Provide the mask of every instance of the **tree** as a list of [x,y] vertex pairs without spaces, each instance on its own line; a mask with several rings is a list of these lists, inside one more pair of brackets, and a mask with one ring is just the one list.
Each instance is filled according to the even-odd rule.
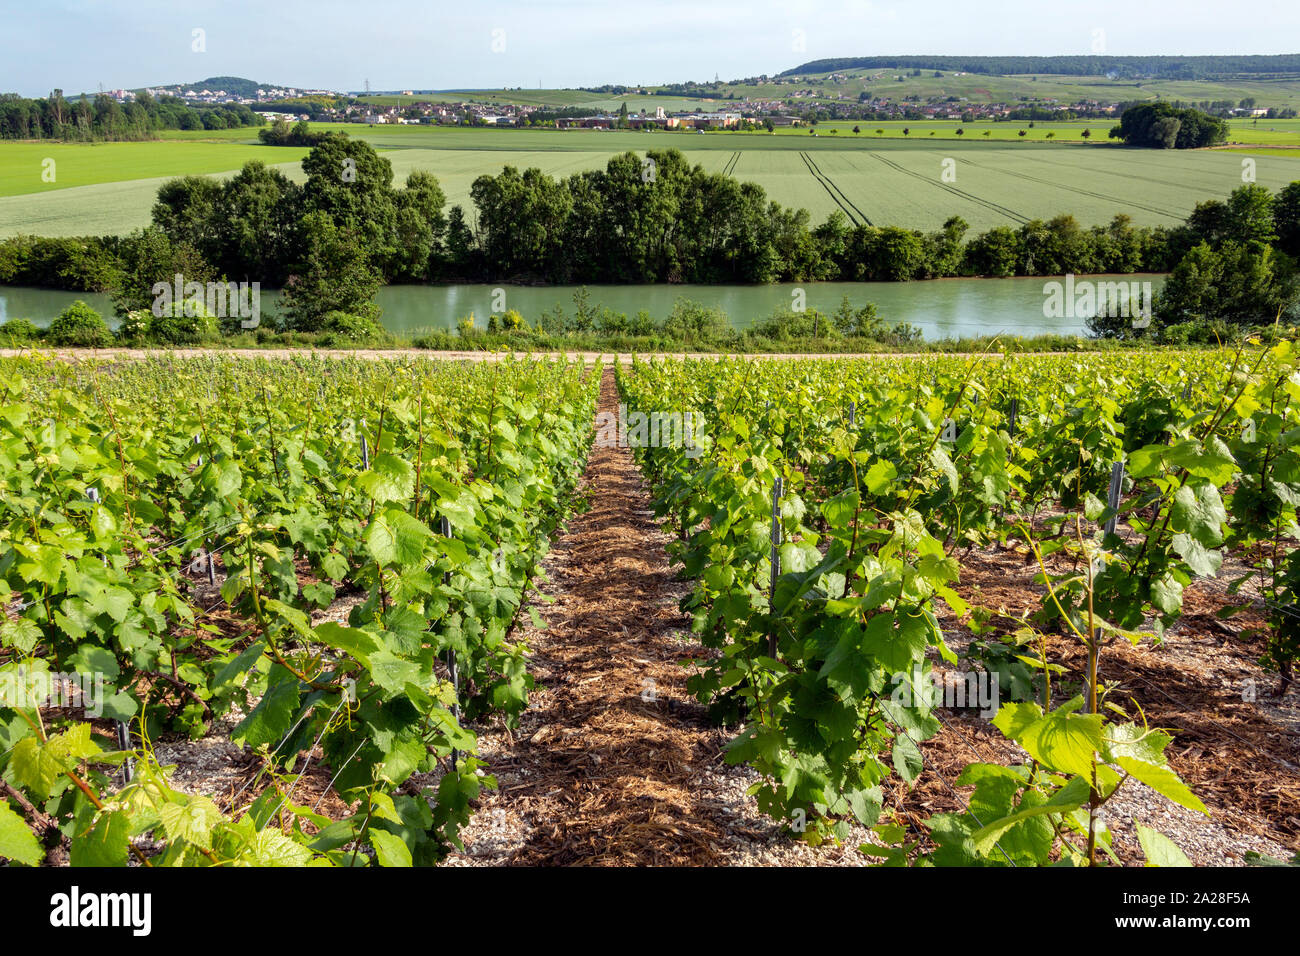
[[122,260],[122,269],[111,291],[116,311],[121,317],[132,311],[151,309],[155,301],[154,287],[160,282],[174,288],[175,276],[181,275],[183,283],[198,283],[204,286],[215,278],[212,268],[200,251],[183,239],[173,241],[164,230],[156,226],[151,226],[127,236],[118,250]]
[[976,275],[1003,277],[1015,275],[1017,263],[1020,257],[1020,245],[1015,231],[1007,226],[997,226],[971,240],[966,247],[965,257],[968,271]]
[[[564,228],[572,203],[571,198],[563,185],[536,168],[529,168],[521,175],[517,168],[508,165],[496,177],[485,175],[478,177],[471,186],[471,196],[479,212],[480,245],[488,269],[497,275],[509,277],[523,275],[560,278],[564,256]],[[641,178],[641,160],[631,154],[635,160],[637,180]]]
[[388,265],[387,274],[397,280],[422,281],[430,278],[435,259],[440,255],[448,221],[443,212],[445,196],[436,178],[428,172],[414,171],[408,177],[405,189],[397,193],[396,231],[397,235],[396,254]]
[[1274,230],[1277,236],[1277,245],[1284,252],[1294,258],[1300,258],[1300,181],[1295,181],[1283,188],[1276,196],[1273,204]]
[[1281,313],[1294,306],[1299,296],[1293,271],[1281,268],[1273,249],[1262,244],[1227,241],[1217,249],[1203,242],[1192,248],[1175,267],[1156,299],[1154,313],[1162,328],[1195,321],[1220,320],[1239,327],[1252,327],[1273,322]]
[[270,168],[260,161],[251,161],[223,185],[220,202],[218,233],[221,251],[213,262],[223,274],[235,281],[258,281],[278,288],[287,280],[292,266],[302,255],[297,226],[302,204],[302,188],[277,169]]
[[1228,199],[1229,239],[1241,243],[1257,242],[1271,244],[1279,237],[1275,229],[1274,208],[1274,198],[1268,189],[1259,184],[1244,184],[1233,191]]
[[1168,149],[1172,149],[1176,147],[1178,139],[1178,134],[1181,129],[1182,120],[1175,116],[1166,116],[1156,119],[1152,125],[1149,145],[1153,145]]
[[1128,145],[1162,148],[1198,148],[1215,145],[1226,140],[1229,129],[1226,121],[1192,108],[1179,108],[1170,103],[1162,101],[1154,103],[1142,103],[1129,106],[1121,115],[1120,124],[1111,130],[1111,137],[1121,139]]
[[369,143],[331,132],[301,162],[307,179],[303,187],[303,207],[306,212],[324,212],[342,234],[353,235],[376,264],[390,262],[396,254],[396,209],[391,162],[379,155]]
[[172,242],[187,243],[210,261],[216,260],[221,253],[220,222],[225,213],[222,198],[223,189],[220,180],[207,176],[188,176],[166,181],[159,189],[152,211],[152,223],[163,231]]
[[325,211],[315,210],[304,215],[301,226],[306,252],[300,273],[291,277],[285,287],[282,301],[289,328],[299,331],[318,331],[326,315],[336,311],[377,320],[381,311],[372,301],[382,282],[381,276],[372,266],[359,236],[349,226],[340,227]]

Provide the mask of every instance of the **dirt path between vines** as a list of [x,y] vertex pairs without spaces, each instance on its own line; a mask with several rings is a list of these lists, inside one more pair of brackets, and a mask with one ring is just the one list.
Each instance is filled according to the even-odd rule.
[[[847,848],[816,850],[782,835],[744,792],[756,778],[750,769],[725,766],[721,751],[732,734],[709,724],[702,708],[687,695],[685,660],[704,655],[677,603],[688,587],[675,579],[664,547],[670,539],[658,528],[640,473],[627,449],[596,447],[583,477],[591,509],[571,520],[543,562],[549,579],[538,590],[554,601],[534,600],[547,629],[523,631],[537,685],[517,732],[479,729],[482,754],[500,789],[486,792],[464,836],[468,849],[449,860],[454,865],[668,865],[840,863],[860,866],[861,856]],[[598,410],[615,411],[618,401],[612,368],[605,368]]]

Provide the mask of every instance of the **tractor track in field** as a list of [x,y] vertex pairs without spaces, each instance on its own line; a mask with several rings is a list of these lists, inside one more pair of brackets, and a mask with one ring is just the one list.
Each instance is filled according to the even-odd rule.
[[1030,219],[1012,209],[974,195],[949,184],[938,181],[926,175],[909,169],[874,152],[868,151],[868,155],[885,165],[897,171],[929,184],[943,189],[958,197],[966,200],[1008,217],[1022,224],[1028,223]]
[[799,156],[805,163],[809,171],[822,186],[854,225],[874,225],[871,221],[827,175],[823,173],[806,151],[800,151]]
[[741,156],[741,151],[735,151],[724,166],[722,173],[725,176],[733,176],[737,164]]
[[[1116,177],[1127,180],[1135,180],[1168,187],[1172,183],[1168,177],[1163,178],[1090,167],[1060,160],[1045,160],[1037,156],[1027,156],[1026,158],[1042,163],[1072,170],[1083,171]],[[1138,160],[1129,159],[1125,161],[1131,166],[1140,166],[1147,169],[1159,169],[1157,164],[1142,163]],[[1221,174],[1213,173],[1207,170],[1205,176],[1206,180],[1214,180],[1216,185],[1222,178]],[[1195,188],[1210,193],[1215,186],[1196,184]],[[1178,185],[1187,185],[1185,182]]]
[[1024,173],[1006,170],[991,166],[986,166],[969,159],[964,159],[967,164],[977,168],[1000,173],[1014,178],[1047,185],[1088,197],[1138,208],[1174,219],[1184,219],[1183,214],[1140,202],[1065,184],[1055,180],[1034,176]]

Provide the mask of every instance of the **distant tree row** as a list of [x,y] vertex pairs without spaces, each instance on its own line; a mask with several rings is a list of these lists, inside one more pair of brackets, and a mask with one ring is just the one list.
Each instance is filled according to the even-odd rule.
[[315,146],[323,141],[327,133],[312,132],[308,122],[302,119],[290,126],[285,118],[277,118],[271,125],[258,131],[258,138],[263,145],[311,147]]
[[103,93],[89,99],[85,94],[73,101],[65,99],[61,90],[56,89],[47,98],[27,99],[12,93],[0,94],[0,139],[93,141],[98,140],[139,140],[151,138],[159,130],[213,130],[264,125],[266,119],[242,104],[222,104],[196,108],[171,95],[156,99],[146,92],[139,93],[133,102],[120,103]]
[[887,56],[821,59],[802,64],[778,75],[783,76],[817,74],[862,69],[936,70],[999,75],[1032,74],[1138,77],[1187,80],[1244,74],[1261,74],[1268,75],[1300,73],[1300,54],[1206,56],[1108,56],[1102,55],[1044,56]]

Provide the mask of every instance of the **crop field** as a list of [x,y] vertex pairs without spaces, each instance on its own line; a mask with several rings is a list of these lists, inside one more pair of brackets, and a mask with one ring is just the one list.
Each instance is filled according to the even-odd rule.
[[267,148],[234,143],[182,142],[140,142],[87,144],[6,142],[0,145],[0,197],[49,193],[64,189],[109,183],[121,183],[178,176],[219,173],[237,169],[250,160],[297,162],[308,150],[288,146],[283,153],[268,153]]
[[534,358],[479,362],[210,356],[71,362],[41,355],[0,359],[0,599],[0,857],[25,866],[429,866],[441,864],[721,864],[742,862],[978,866],[1218,865],[1291,855],[1300,844],[1300,791],[1279,782],[1300,757],[1293,675],[1300,554],[1293,537],[1300,492],[1296,353],[1288,342],[1266,350],[1078,356],[772,361],[642,358],[619,364]]
[[816,90],[819,99],[843,99],[855,103],[862,91],[898,100],[910,95],[925,98],[955,96],[959,101],[1017,103],[1023,98],[1054,99],[1065,104],[1089,98],[1103,102],[1166,99],[1192,102],[1252,98],[1263,104],[1300,109],[1300,79],[1294,78],[1255,78],[1207,81],[1110,79],[1098,76],[1067,76],[1044,74],[1001,75],[942,71],[944,75],[936,78],[930,70],[913,77],[909,71],[884,69],[843,71],[840,79],[831,79],[831,74],[812,74],[800,77],[798,82],[771,82],[755,84],[722,84],[715,92],[720,96],[735,95],[769,99],[790,99],[799,91]]
[[[678,148],[708,171],[724,171],[763,186],[770,198],[786,206],[808,208],[815,223],[837,210],[858,222],[932,229],[958,214],[976,229],[1069,213],[1086,225],[1102,223],[1123,212],[1139,224],[1172,224],[1184,219],[1198,201],[1224,197],[1241,183],[1244,154],[1235,150],[1176,152],[1124,149],[1095,142],[1100,126],[1058,123],[1058,138],[1048,142],[1046,124],[1038,124],[1024,141],[1007,141],[1013,124],[973,124],[961,138],[953,133],[961,124],[874,124],[856,136],[846,124],[823,124],[814,138],[809,132],[749,133],[647,133],[631,131],[546,131],[332,125],[369,142],[392,162],[397,182],[416,169],[437,175],[450,203],[469,207],[469,188],[478,175],[498,173],[504,165],[535,166],[556,177],[603,166],[610,155],[627,150]],[[229,130],[213,141],[174,138],[163,142],[63,146],[22,143],[0,143],[0,211],[0,237],[24,232],[44,235],[121,234],[147,224],[157,188],[166,176],[202,173],[229,175],[248,159],[261,159],[301,181],[301,149],[260,147],[237,141],[247,130]],[[1251,149],[1257,181],[1274,190],[1300,178],[1300,149]],[[42,183],[40,162],[47,154],[57,161],[57,182]],[[1095,129],[1094,143],[1084,144],[1077,133],[1085,127]],[[1293,124],[1278,136],[1300,137],[1300,127]]]

